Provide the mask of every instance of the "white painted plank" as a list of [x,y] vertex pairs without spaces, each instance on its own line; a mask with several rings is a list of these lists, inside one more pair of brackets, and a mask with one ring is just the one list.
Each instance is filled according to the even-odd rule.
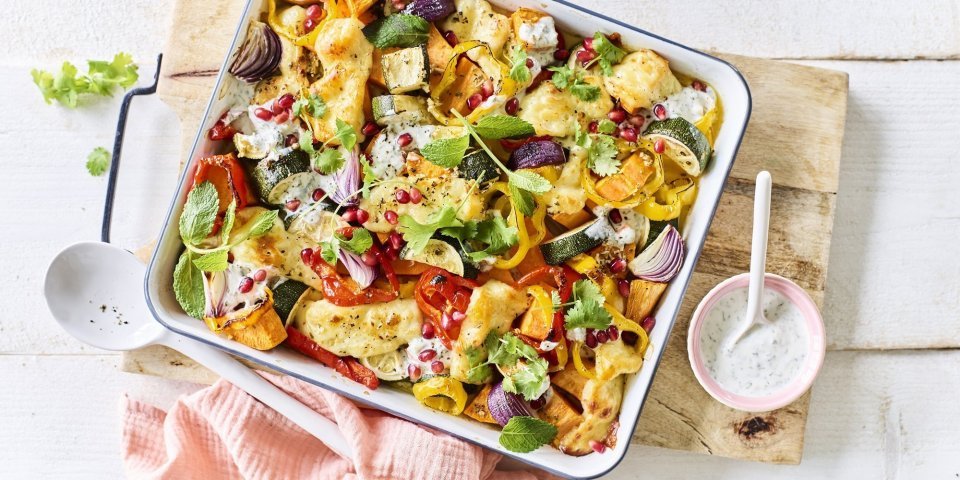
[[[882,478],[891,480],[921,478],[953,478],[960,473],[960,462],[956,455],[960,439],[960,412],[952,400],[960,396],[960,378],[955,374],[960,365],[960,351],[896,352],[829,352],[826,365],[814,388],[804,459],[800,466],[779,466],[744,462],[633,445],[625,460],[609,479],[649,478],[668,479],[707,478],[745,480],[781,477],[795,479],[846,478]],[[0,392],[0,461],[5,478],[111,478],[121,476],[117,403],[122,392],[168,409],[177,395],[195,390],[195,385],[117,372],[115,355],[79,356],[0,356],[0,374],[4,387]],[[936,385],[937,400],[932,397],[930,385]]]

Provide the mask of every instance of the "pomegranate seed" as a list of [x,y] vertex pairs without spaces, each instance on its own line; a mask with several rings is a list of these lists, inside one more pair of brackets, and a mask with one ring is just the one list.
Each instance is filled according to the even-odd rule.
[[628,118],[628,122],[633,125],[639,129],[644,126],[646,122],[645,118],[640,115],[634,115]]
[[483,99],[488,98],[493,95],[494,91],[493,81],[491,79],[487,79],[484,83],[481,88],[481,95]]
[[388,238],[389,243],[392,248],[397,251],[401,250],[405,246],[405,242],[401,234],[397,232],[392,232]]
[[282,107],[278,100],[271,103],[270,110],[275,116],[281,113],[286,109]]
[[234,256],[232,252],[228,252],[227,262],[232,264],[234,261]]
[[662,139],[657,139],[654,144],[654,151],[657,153],[662,153],[665,151],[666,145],[664,140]]
[[586,346],[590,348],[596,348],[598,344],[598,340],[595,333],[592,330],[587,332],[586,336],[585,341]]
[[384,213],[384,217],[387,222],[395,226],[398,222],[398,215],[395,211],[389,210]]
[[247,293],[251,291],[253,287],[254,281],[249,277],[243,277],[239,284],[239,293]]
[[594,440],[590,440],[589,442],[589,446],[597,453],[604,453],[606,449],[606,447],[604,444]]
[[473,110],[477,108],[483,100],[483,97],[481,93],[477,93],[472,95],[468,98],[466,103],[468,108],[471,110]]
[[406,5],[405,6],[405,2],[402,1],[404,0],[392,0],[392,3],[395,9],[399,11],[404,9]]
[[592,51],[588,50],[578,50],[576,56],[577,60],[583,64],[585,64],[592,60],[596,57],[596,53]]
[[285,146],[290,147],[297,145],[298,145],[299,141],[298,135],[296,134],[291,134],[286,136],[285,141]]
[[622,279],[617,283],[618,291],[623,298],[628,298],[630,293],[630,284],[628,280]]
[[607,342],[609,339],[609,337],[605,330],[601,330],[601,331],[596,332],[596,337],[598,344],[602,344]]
[[609,216],[610,221],[614,223],[614,224],[618,224],[622,222],[623,220],[622,214],[619,209],[615,209],[611,210],[608,216]]
[[638,342],[639,338],[638,334],[630,331],[625,331],[621,333],[622,341],[627,345],[634,346]]
[[609,268],[613,273],[620,273],[624,271],[626,267],[626,263],[625,259],[621,258],[617,258],[610,263]]
[[607,115],[608,119],[615,123],[619,123],[624,121],[627,117],[626,111],[620,108],[615,109],[610,111]]
[[274,117],[274,122],[278,124],[282,124],[286,122],[290,119],[290,112],[284,110]]
[[583,43],[583,47],[587,50],[589,51],[593,51],[593,43],[594,39],[591,37],[589,37],[584,39]]
[[264,281],[267,277],[267,272],[263,269],[259,269],[253,273],[253,278],[256,282],[260,282]]
[[698,80],[694,80],[691,85],[694,89],[702,92],[706,92],[706,86],[702,81]]
[[368,250],[361,255],[361,261],[366,265],[370,267],[374,267],[378,265],[379,262],[375,253],[374,254],[372,250]]
[[423,338],[428,340],[434,338],[435,334],[435,330],[434,326],[430,323],[424,323],[422,326],[421,333]]
[[568,59],[570,54],[568,50],[560,48],[562,49],[556,49],[553,55],[556,60],[560,61],[564,61]]
[[405,204],[409,203],[411,199],[410,195],[407,191],[402,189],[395,190],[395,198],[397,202],[401,204]]
[[641,327],[649,334],[655,326],[656,322],[655,318],[651,316],[647,316],[641,323]]
[[667,117],[667,113],[666,109],[663,105],[658,103],[653,108],[653,112],[656,117],[660,120],[665,120]]
[[441,316],[441,328],[447,331],[451,330],[455,326],[455,322],[453,320],[451,315],[447,312],[443,312]]
[[418,354],[418,359],[423,362],[430,361],[436,357],[436,351],[432,349],[425,349]]
[[369,121],[364,124],[361,130],[361,133],[366,136],[370,136],[374,135],[379,132],[379,127],[375,122]]
[[306,17],[318,20],[322,17],[323,11],[320,5],[315,4],[309,6],[306,10]]
[[285,208],[288,210],[292,211],[296,211],[299,207],[301,203],[299,199],[294,199],[287,201],[285,204]]
[[311,197],[314,202],[318,202],[325,196],[325,192],[320,188],[316,188],[312,193]]
[[352,223],[357,221],[357,209],[352,207],[347,209],[341,214],[341,218],[348,223]]
[[405,147],[411,143],[413,139],[411,134],[407,133],[404,133],[398,137],[397,141],[400,147]]
[[411,364],[408,367],[408,375],[411,381],[416,381],[420,379],[421,375],[421,371],[419,367],[415,365]]
[[619,332],[618,328],[614,325],[611,325],[607,330],[607,334],[610,340],[614,341],[618,340],[619,336]]
[[466,317],[465,313],[458,311],[454,311],[451,316],[453,321],[457,323],[462,323],[466,318]]
[[512,115],[516,115],[518,111],[519,107],[519,101],[516,97],[512,97],[506,102],[505,106],[505,110],[507,114]]
[[267,121],[273,118],[273,113],[269,110],[265,108],[261,107],[257,107],[254,111],[254,115],[258,118],[262,120]]
[[293,95],[289,94],[285,94],[279,98],[275,103],[280,105],[284,109],[288,109],[292,108],[292,107],[295,102]]
[[356,221],[361,224],[365,223],[369,220],[370,216],[368,211],[361,209],[357,209],[356,214],[357,218]]
[[311,248],[306,248],[302,250],[301,249],[300,255],[301,259],[304,263],[308,265],[312,263],[313,251]]
[[443,34],[443,38],[452,46],[456,46],[458,43],[458,39],[456,35],[453,31],[448,31],[444,33]]
[[532,58],[527,58],[525,62],[526,67],[529,68],[533,68],[534,64],[534,62]]
[[307,18],[304,22],[304,28],[307,33],[311,32],[317,25],[317,21],[311,18]]
[[529,403],[530,407],[535,410],[537,410],[542,409],[545,405],[546,401],[542,396],[541,397],[534,400]]
[[596,121],[591,121],[588,125],[588,131],[591,133],[597,133],[598,131],[598,122]]
[[418,204],[422,201],[423,197],[422,193],[416,188],[412,188],[409,190],[410,200],[412,204]]
[[625,140],[629,142],[635,142],[638,138],[637,130],[631,127],[620,130],[619,136]]
[[445,370],[445,366],[442,361],[436,360],[431,363],[431,371],[436,374],[441,374]]

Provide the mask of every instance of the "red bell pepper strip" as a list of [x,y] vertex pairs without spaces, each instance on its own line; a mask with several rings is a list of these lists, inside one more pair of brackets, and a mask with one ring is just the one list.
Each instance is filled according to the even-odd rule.
[[336,306],[353,306],[378,303],[390,302],[398,297],[398,291],[388,291],[373,286],[363,289],[349,276],[345,278],[339,275],[335,268],[322,259],[321,255],[315,254],[310,259],[309,265],[312,270],[317,273],[321,280],[322,292],[325,299]]
[[247,184],[244,170],[234,153],[222,155],[214,155],[202,158],[198,162],[193,182],[194,186],[204,181],[210,181],[218,191],[220,203],[219,213],[225,212],[231,201],[235,199],[238,210],[248,205],[256,203],[256,197]]
[[361,364],[354,357],[340,357],[323,348],[293,326],[288,326],[286,330],[288,336],[285,342],[289,347],[332,368],[345,377],[372,389],[376,389],[379,385],[379,381],[374,372]]
[[435,328],[437,336],[447,348],[451,348],[453,340],[459,337],[460,324],[455,322],[448,324],[448,328],[444,328],[443,316],[447,315],[452,317],[455,312],[465,313],[469,305],[472,290],[478,286],[475,281],[463,278],[436,267],[432,267],[422,274],[416,286],[415,293],[415,298],[420,309]]

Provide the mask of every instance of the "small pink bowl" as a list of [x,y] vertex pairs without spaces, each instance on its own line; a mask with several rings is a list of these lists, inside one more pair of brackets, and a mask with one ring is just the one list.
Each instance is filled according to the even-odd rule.
[[825,334],[822,317],[815,303],[801,287],[786,278],[770,273],[765,274],[764,288],[776,291],[798,306],[804,317],[809,334],[808,355],[797,377],[793,382],[771,395],[762,397],[752,397],[735,394],[726,390],[710,376],[704,364],[701,352],[700,337],[703,320],[719,299],[735,290],[748,287],[750,273],[744,273],[725,280],[712,289],[701,301],[694,313],[689,327],[687,346],[690,363],[697,380],[710,395],[718,401],[734,409],[750,412],[765,412],[784,407],[802,396],[811,386],[822,366],[825,352]]

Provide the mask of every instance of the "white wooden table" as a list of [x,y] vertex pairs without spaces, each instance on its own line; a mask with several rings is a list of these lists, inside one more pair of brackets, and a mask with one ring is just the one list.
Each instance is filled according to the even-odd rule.
[[[737,5],[688,0],[638,3],[604,0],[592,3],[598,10],[702,49],[798,61],[850,72],[850,98],[825,312],[831,350],[814,390],[803,463],[798,466],[759,465],[653,448],[634,447],[613,478],[715,478],[953,478],[960,477],[960,237],[960,0],[897,1],[757,0]],[[7,281],[0,305],[0,478],[110,478],[123,476],[119,450],[118,399],[125,394],[164,407],[198,386],[117,372],[118,355],[85,347],[59,331],[46,309],[40,289],[46,265],[56,252],[72,242],[97,239],[106,179],[89,177],[84,168],[85,156],[96,146],[110,147],[120,98],[102,100],[75,111],[44,105],[29,76],[30,68],[57,69],[65,58],[77,63],[127,50],[143,65],[141,78],[146,82],[167,34],[171,1],[161,0],[106,2],[99,0],[7,0],[0,18],[0,109],[0,141],[4,182],[0,191],[5,237],[0,243],[0,271]],[[136,99],[127,134],[114,226],[114,242],[132,249],[154,237],[175,183],[179,137],[176,117],[156,98]]]

